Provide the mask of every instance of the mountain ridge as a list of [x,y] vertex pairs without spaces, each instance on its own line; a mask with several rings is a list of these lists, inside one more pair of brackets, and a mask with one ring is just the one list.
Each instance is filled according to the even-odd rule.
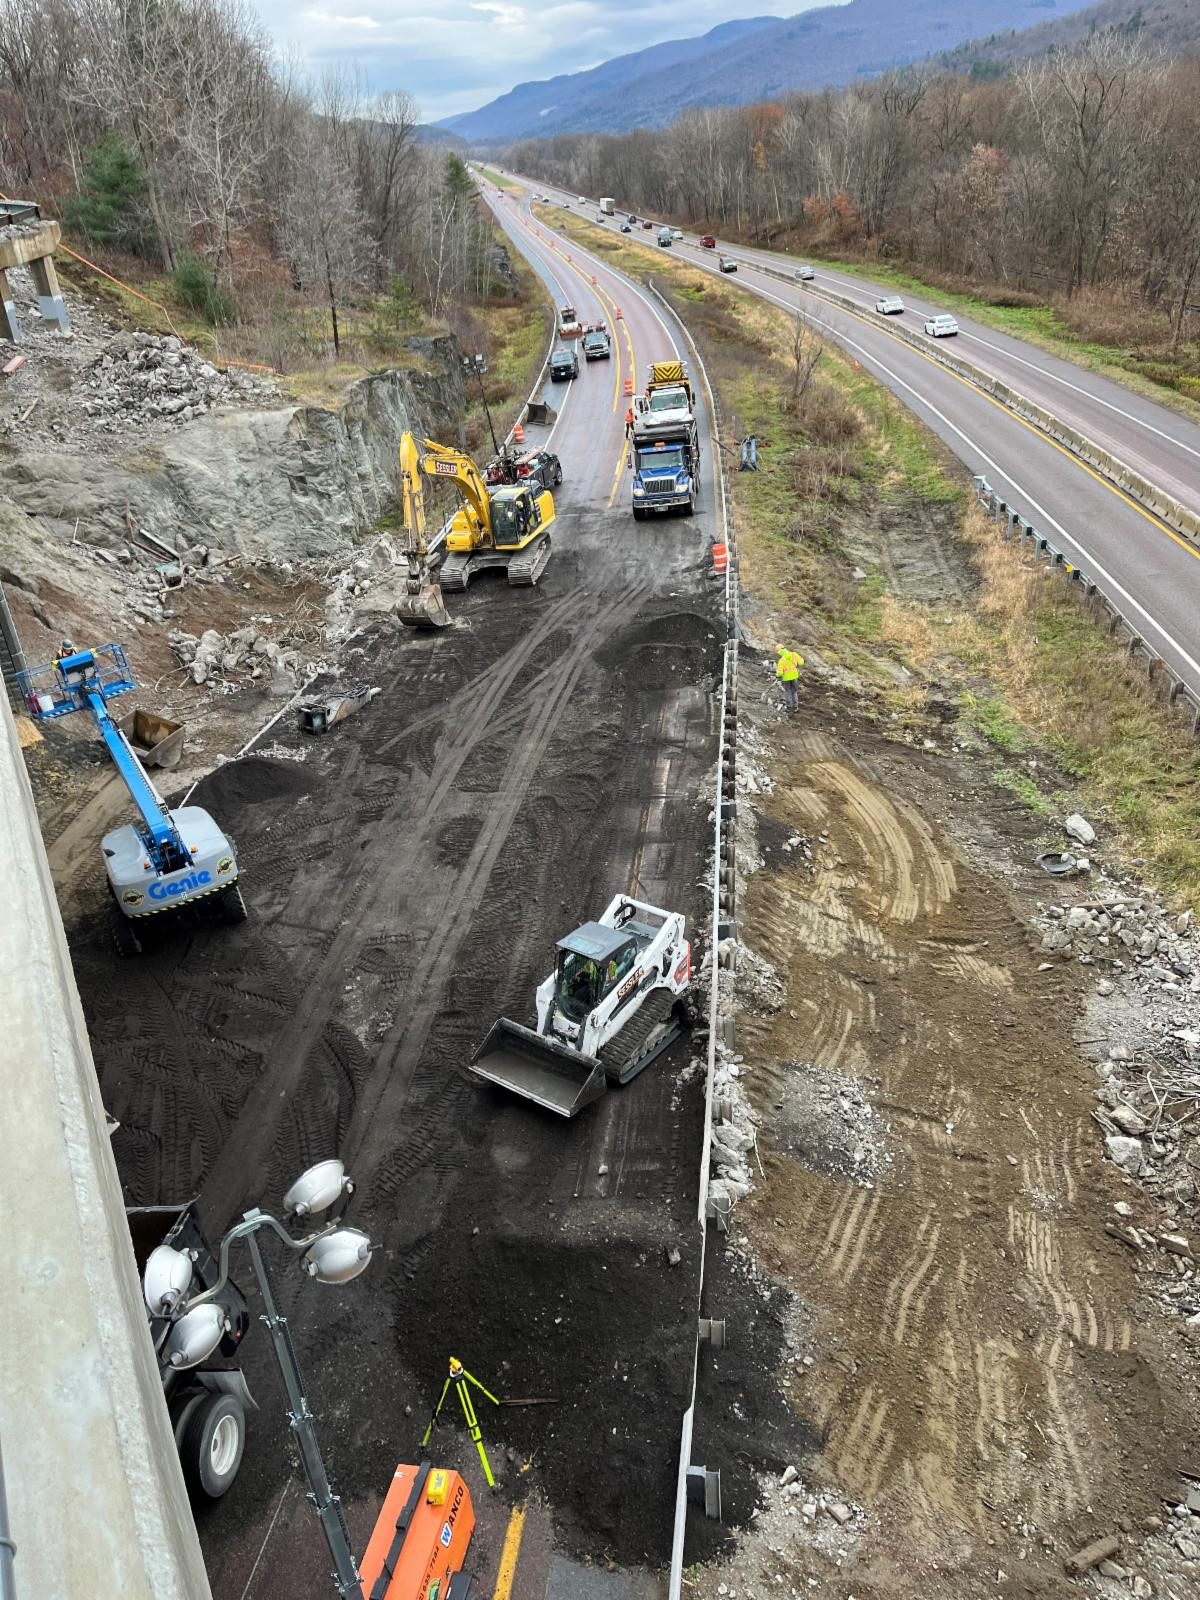
[[569,132],[609,133],[664,126],[690,106],[750,104],[795,90],[838,86],[925,58],[965,42],[1031,26],[1051,12],[1059,19],[1084,9],[1088,0],[907,0],[901,11],[894,0],[848,0],[847,4],[823,6],[788,17],[763,16],[725,23],[696,38],[669,40],[581,72],[519,85],[480,109],[448,118],[437,124],[474,143],[499,144]]

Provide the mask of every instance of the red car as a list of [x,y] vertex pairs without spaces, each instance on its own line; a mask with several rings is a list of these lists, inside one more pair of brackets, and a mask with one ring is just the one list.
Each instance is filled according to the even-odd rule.
[[716,241],[714,236],[710,235],[705,235],[700,238],[699,242],[702,247],[711,248],[716,248]]
[[652,221],[648,220],[643,220],[641,224],[642,228],[647,230],[652,229],[654,225]]

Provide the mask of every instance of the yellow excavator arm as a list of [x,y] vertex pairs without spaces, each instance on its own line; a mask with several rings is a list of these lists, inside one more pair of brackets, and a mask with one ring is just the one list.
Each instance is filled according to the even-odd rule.
[[428,476],[453,482],[463,499],[462,510],[453,518],[446,542],[448,551],[469,552],[492,543],[492,524],[490,496],[486,482],[473,460],[462,452],[427,439],[423,442],[419,458],[421,470]]
[[408,569],[404,593],[397,604],[397,613],[401,621],[417,627],[444,627],[450,622],[440,587],[433,579],[430,571],[421,472],[421,454],[411,432],[402,434],[399,450],[399,486],[402,515],[406,536],[405,552]]

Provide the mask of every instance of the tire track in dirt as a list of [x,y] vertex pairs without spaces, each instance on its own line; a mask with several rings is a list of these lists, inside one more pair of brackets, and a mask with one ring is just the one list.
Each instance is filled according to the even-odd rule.
[[[803,1408],[820,1430],[825,1471],[844,1491],[899,1512],[906,1545],[927,1555],[954,1528],[977,1535],[1002,1517],[1029,1516],[1042,1528],[1059,1529],[1102,1494],[1123,1449],[1126,1480],[1138,1481],[1137,1451],[1093,1378],[1097,1362],[1137,1360],[1129,1268],[1095,1243],[1096,1175],[1085,1144],[1085,1109],[1069,1118],[1059,1097],[1080,1078],[1068,1022],[1013,1003],[1035,966],[1019,917],[924,818],[910,788],[899,794],[826,735],[795,739],[763,808],[776,823],[828,841],[815,846],[811,872],[792,864],[762,870],[750,880],[743,910],[743,934],[785,980],[784,1004],[776,1013],[744,1016],[741,1029],[764,1122],[759,1141],[767,1176],[741,1213],[753,1237],[760,1227],[797,1290],[817,1312],[822,1359],[810,1374]],[[893,1164],[873,1188],[808,1169],[770,1145],[771,1103],[783,1074],[805,1059],[857,1075],[890,1125]]]
[[374,1170],[388,1147],[392,1119],[407,1099],[423,1048],[443,1002],[444,967],[464,942],[489,885],[491,875],[511,827],[541,766],[551,738],[588,662],[594,643],[634,613],[645,586],[635,582],[594,612],[573,641],[567,661],[558,661],[558,670],[531,703],[496,796],[441,916],[425,945],[410,987],[419,999],[400,1024],[393,1024],[380,1043],[373,1080],[375,1091],[364,1098],[352,1126],[349,1144],[351,1159],[365,1170]]
[[443,710],[444,725],[454,727],[455,711],[466,701],[466,714],[454,733],[442,743],[423,793],[415,798],[403,787],[381,822],[382,827],[403,820],[407,827],[393,829],[394,846],[382,865],[366,859],[340,905],[328,908],[328,886],[315,880],[310,895],[315,918],[317,903],[340,914],[318,967],[306,975],[305,987],[287,1025],[279,1032],[262,1072],[240,1113],[238,1137],[229,1139],[205,1180],[200,1199],[222,1215],[238,1210],[269,1156],[284,1101],[293,1094],[304,1073],[309,1048],[318,1037],[343,989],[336,976],[349,967],[353,950],[379,925],[370,919],[372,906],[406,890],[416,852],[424,847],[423,832],[440,813],[458,775],[476,745],[488,734],[491,720],[509,692],[518,685],[526,663],[557,634],[576,607],[570,598],[555,602],[517,644],[479,678],[466,686]]

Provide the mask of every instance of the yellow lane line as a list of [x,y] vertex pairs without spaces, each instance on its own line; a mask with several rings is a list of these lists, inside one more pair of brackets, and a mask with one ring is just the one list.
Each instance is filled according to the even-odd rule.
[[[613,345],[616,352],[616,370],[612,411],[616,412],[620,387],[620,354],[615,335],[615,327],[618,319],[623,327],[629,351],[632,381],[636,388],[636,357],[632,337],[624,318],[616,319],[616,302],[596,283],[591,282],[592,274],[586,274],[574,261],[569,259],[557,241],[548,231],[544,234],[538,230],[546,226],[535,219],[531,222],[522,218],[523,225],[540,244],[547,245],[561,256],[564,265],[571,270],[585,287],[591,289],[609,315],[614,328]],[[623,470],[626,464],[628,441],[623,435],[611,489],[606,506],[611,509],[619,489]]]
[[516,1572],[526,1515],[523,1508],[515,1507],[511,1513],[502,1550],[500,1564],[492,1600],[510,1600]]

